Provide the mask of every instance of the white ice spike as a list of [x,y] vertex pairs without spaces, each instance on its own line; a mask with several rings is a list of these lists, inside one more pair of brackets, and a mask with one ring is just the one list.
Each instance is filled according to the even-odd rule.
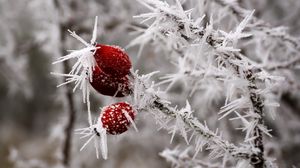
[[97,26],[98,18],[96,15],[95,20],[94,27],[92,37],[90,43],[87,42],[73,31],[67,30],[71,33],[69,34],[86,46],[84,48],[77,50],[72,50],[70,54],[61,57],[52,63],[54,64],[61,63],[68,60],[76,59],[76,61],[73,65],[71,70],[68,74],[54,73],[51,74],[55,75],[62,76],[66,77],[66,82],[62,83],[63,84],[58,85],[58,87],[71,83],[75,84],[73,91],[75,91],[78,87],[81,91],[82,89],[83,101],[85,103],[87,103],[88,111],[88,118],[90,126],[92,125],[91,117],[90,104],[89,97],[90,93],[89,85],[89,81],[92,81],[92,77],[95,64],[96,66],[96,62],[94,56],[96,50],[100,48],[96,46],[97,30]]

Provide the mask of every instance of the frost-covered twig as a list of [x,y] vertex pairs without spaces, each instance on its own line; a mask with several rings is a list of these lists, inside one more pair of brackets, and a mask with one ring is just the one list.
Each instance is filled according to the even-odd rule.
[[271,65],[265,67],[265,69],[270,70],[268,71],[272,71],[282,69],[289,69],[293,68],[300,63],[300,56],[298,57],[296,57],[291,60],[284,62]]
[[[152,113],[159,122],[161,126],[167,128],[170,126],[166,125],[170,122],[169,117],[176,120],[176,127],[181,131],[181,135],[186,139],[188,139],[187,136],[186,131],[189,130],[195,131],[191,137],[195,136],[196,144],[196,151],[202,149],[207,144],[207,149],[211,150],[212,157],[219,157],[226,153],[237,159],[243,159],[249,161],[252,165],[251,160],[253,158],[259,158],[252,149],[238,147],[231,143],[225,140],[216,132],[211,131],[207,126],[202,124],[192,113],[191,108],[188,103],[186,107],[180,110],[170,106],[168,101],[164,100],[159,96],[158,92],[153,90],[153,84],[148,88],[149,85],[147,81],[149,77],[141,76],[134,75],[135,80],[133,96],[134,96],[134,104],[138,110],[145,110],[150,112],[154,110]],[[183,125],[178,122],[178,119],[184,123]],[[164,115],[162,116],[158,113],[163,113]],[[186,141],[189,142],[190,140]]]
[[255,78],[251,70],[245,72],[246,77],[249,82],[248,88],[250,93],[249,92],[251,102],[253,107],[253,112],[258,115],[254,118],[255,125],[254,128],[253,133],[254,141],[253,139],[254,145],[259,151],[257,152],[258,158],[253,158],[251,159],[256,159],[251,161],[255,163],[253,166],[257,168],[264,167],[264,151],[263,136],[263,132],[261,128],[264,128],[263,113],[264,103],[260,95],[257,94],[258,88],[256,84],[255,83]]
[[[253,28],[258,30],[259,31],[263,32],[268,36],[278,38],[291,44],[297,50],[299,49],[300,43],[299,39],[293,37],[287,33],[283,31],[282,32],[278,32],[278,28],[280,29],[280,27],[279,27],[274,28],[270,26],[270,24],[263,20],[256,17],[253,17],[252,19],[252,23],[255,23],[255,26]],[[246,17],[251,11],[244,8],[239,5],[238,2],[229,0],[214,0],[216,3],[224,7],[228,7],[232,12],[234,14],[240,19],[242,19]]]
[[[94,124],[89,126],[90,127],[78,129],[76,130],[76,134],[81,135],[80,139],[88,138],[84,144],[81,148],[80,151],[82,151],[93,139],[95,149],[96,151],[96,157],[99,158],[99,148],[101,151],[102,157],[105,159],[107,159],[107,155],[108,151],[107,146],[107,133],[105,129],[103,127],[101,123],[100,121],[99,123],[99,119],[96,119]],[[100,141],[100,145],[99,143]]]
[[[223,80],[221,74],[221,80],[232,82],[241,92],[236,91],[227,95],[226,103],[220,113],[223,114],[222,118],[237,110],[248,109],[247,117],[252,119],[246,119],[245,116],[238,115],[245,125],[245,130],[247,130],[245,141],[255,148],[256,157],[251,157],[251,164],[255,167],[263,167],[265,159],[263,153],[262,131],[269,136],[268,130],[263,126],[263,112],[264,102],[262,96],[259,92],[257,82],[268,80],[272,77],[262,74],[268,74],[265,70],[257,66],[257,63],[248,59],[245,55],[241,54],[239,49],[234,48],[238,40],[250,36],[248,33],[241,32],[246,28],[248,22],[252,19],[253,12],[246,16],[242,22],[237,26],[235,31],[227,33],[223,31],[213,29],[213,21],[211,20],[210,24],[205,27],[200,27],[199,24],[202,21],[203,17],[198,18],[195,22],[190,15],[190,10],[184,11],[179,1],[176,1],[176,5],[170,5],[166,2],[158,1],[141,0],[140,2],[152,11],[146,14],[142,14],[136,17],[143,18],[145,22],[151,19],[154,20],[141,36],[137,37],[130,45],[134,45],[139,43],[143,44],[152,41],[165,45],[166,49],[179,51],[179,55],[178,64],[179,68],[183,68],[189,67],[193,72],[197,72],[203,65],[199,62],[199,58],[192,54],[193,48],[198,47],[201,54],[205,54],[205,52],[212,53],[207,56],[214,55],[217,63],[212,62],[209,68],[205,67],[204,70],[208,69],[213,71],[220,70],[228,70],[223,73]],[[229,103],[227,101],[230,100],[234,92],[236,92],[243,97]],[[174,82],[170,78],[178,78],[192,74],[190,73],[182,74],[175,74],[167,80]],[[187,62],[186,66],[181,66],[182,60]],[[205,44],[212,47],[205,50]],[[216,65],[216,69],[210,69]],[[196,77],[195,81],[200,79]],[[188,125],[193,123],[187,122]],[[236,80],[241,81],[236,83]],[[270,88],[264,88],[267,90]]]
[[252,157],[252,156],[251,152],[244,150],[246,151],[240,151],[239,148],[234,145],[223,139],[214,132],[208,129],[208,127],[204,125],[195,117],[187,111],[181,114],[173,108],[166,104],[162,103],[160,99],[158,98],[154,103],[152,108],[157,109],[162,112],[168,116],[175,118],[178,116],[185,122],[185,124],[189,126],[190,128],[198,133],[198,135],[203,136],[203,141],[207,141],[205,142],[210,143],[212,142],[215,145],[213,149],[212,147],[212,150],[216,150],[223,149],[225,153],[227,152],[233,156],[234,157],[239,159],[240,158],[248,160],[248,159]]
[[[187,68],[182,70],[180,76],[174,75],[164,79],[174,82],[172,78],[180,79],[183,76],[196,76],[195,81],[200,79],[204,76],[210,76],[214,79],[232,85],[227,94],[225,104],[221,109],[220,113],[222,118],[234,113],[242,122],[244,126],[243,130],[246,131],[245,140],[245,144],[239,147],[225,140],[218,131],[211,131],[206,125],[201,123],[193,114],[189,102],[184,109],[178,109],[173,107],[154,90],[153,85],[146,84],[144,79],[133,73],[134,82],[132,95],[134,105],[137,110],[143,110],[150,111],[154,116],[161,127],[166,128],[172,135],[171,141],[178,130],[188,144],[194,139],[196,148],[195,147],[196,154],[204,147],[210,151],[210,158],[217,158],[227,154],[239,160],[244,160],[255,167],[264,167],[266,159],[263,154],[264,153],[262,138],[262,132],[269,135],[269,131],[263,126],[263,112],[264,102],[261,91],[267,91],[269,87],[263,88],[259,88],[257,83],[269,80],[272,78],[263,68],[257,66],[256,62],[251,60],[244,55],[240,53],[240,49],[236,48],[237,41],[251,35],[244,31],[254,12],[252,12],[238,25],[234,31],[228,33],[224,31],[214,29],[212,17],[207,27],[201,27],[200,24],[204,17],[199,17],[195,22],[191,17],[191,10],[184,11],[179,0],[172,6],[164,2],[156,0],[141,0],[139,1],[152,11],[151,13],[143,14],[137,17],[144,18],[144,22],[154,19],[151,25],[138,37],[129,45],[144,44],[151,41],[158,42],[165,46],[165,50],[176,51],[174,55],[170,55],[170,58],[176,61],[180,68]],[[83,92],[84,102],[86,99],[88,106],[90,127],[84,131],[90,130],[90,133],[83,132],[83,137],[91,136],[83,147],[91,141],[99,132],[92,129],[91,119],[89,105],[89,95],[88,80],[91,79],[95,61],[93,57],[95,50],[95,30],[91,43],[88,43],[71,31],[71,35],[83,43],[87,47],[60,58],[57,62],[63,62],[72,58],[78,58],[70,73],[61,75],[68,77],[66,84],[73,82],[76,84],[74,91],[79,85]],[[195,54],[200,51],[201,56]]]
[[190,167],[195,168],[201,166],[199,167],[208,168],[217,168],[222,167],[222,165],[217,163],[212,164],[210,163],[206,163],[199,159],[196,159],[191,156],[190,157],[191,150],[192,152],[191,148],[188,148],[183,151],[182,151],[177,147],[174,149],[165,149],[162,153],[161,151],[160,156],[164,157],[167,161],[171,162],[171,163],[175,168]]
[[[282,26],[278,27],[273,27],[268,23],[265,21],[254,16],[253,16],[251,20],[252,25],[250,27],[250,31],[253,31],[253,33],[257,32],[264,34],[264,36],[273,38],[278,39],[276,42],[276,46],[280,46],[281,44],[279,43],[285,42],[284,46],[285,45],[284,49],[289,48],[291,48],[292,58],[286,62],[281,63],[283,62],[276,63],[276,65],[268,66],[264,67],[267,71],[272,71],[280,69],[287,69],[294,66],[299,65],[300,61],[300,57],[297,51],[300,51],[300,38],[294,37],[287,32],[287,28]],[[233,14],[237,16],[240,20],[245,18],[251,11],[244,8],[239,5],[238,2],[226,0],[214,0],[216,3],[224,7],[228,7]],[[296,53],[292,52],[296,50]],[[291,45],[292,47],[288,46]],[[261,38],[263,37],[258,37]]]

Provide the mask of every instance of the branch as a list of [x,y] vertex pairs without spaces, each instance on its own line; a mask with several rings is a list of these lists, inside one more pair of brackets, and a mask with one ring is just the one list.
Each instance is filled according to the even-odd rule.
[[187,126],[194,130],[201,136],[207,140],[213,142],[214,145],[216,145],[222,149],[226,152],[227,152],[233,157],[237,159],[243,159],[250,160],[248,159],[252,157],[252,154],[247,152],[243,152],[239,150],[239,148],[225,140],[221,139],[222,138],[218,136],[212,131],[207,129],[197,118],[192,115],[188,115],[188,113],[182,114],[178,113],[175,109],[166,104],[162,103],[162,101],[158,96],[155,101],[153,103],[152,108],[157,109],[166,115],[175,118],[179,115],[180,118],[184,121]]
[[[65,128],[65,138],[64,140],[62,149],[63,157],[62,161],[64,166],[69,167],[71,158],[72,138],[76,116],[76,110],[74,102],[72,87],[71,86],[67,86],[65,95],[67,110],[67,122]],[[74,24],[68,23],[57,23],[59,24],[60,36],[60,40],[64,47],[64,43],[66,43],[66,36],[67,28],[69,28]],[[70,70],[69,63],[69,61],[65,61],[64,63],[63,61],[63,69],[65,74],[68,74]],[[58,11],[63,9],[58,1],[59,0],[54,0],[54,4]],[[62,46],[60,50],[63,56],[67,54],[64,48]]]
[[[175,108],[171,107],[167,101],[160,97],[151,87],[147,87],[147,83],[140,77],[134,74],[131,74],[135,81],[134,87],[132,94],[135,100],[135,104],[137,110],[140,111],[144,110],[146,111],[155,111],[163,113],[164,115],[173,119],[179,119],[184,122],[186,127],[190,128],[191,131],[192,129],[197,136],[201,137],[202,142],[201,143],[203,147],[206,143],[208,146],[207,150],[212,150],[211,154],[212,153],[220,153],[220,151],[223,151],[223,154],[227,153],[231,155],[234,159],[242,159],[248,161],[254,160],[258,160],[259,156],[255,154],[255,152],[248,148],[238,147],[231,143],[225,140],[220,136],[216,133],[210,130],[207,126],[202,124],[196,117],[194,117],[191,111],[187,109],[182,110],[178,110]],[[167,121],[162,121],[163,127],[169,122]],[[166,119],[165,117],[158,116],[161,118]],[[152,112],[156,115],[158,115],[154,112]]]
[[[156,21],[148,28],[151,28],[150,32],[159,30],[163,37],[160,36],[153,32],[155,39],[160,38],[164,45],[168,46],[168,37],[173,34],[176,34],[186,41],[187,45],[191,45],[196,41],[204,41],[216,51],[218,57],[232,67],[238,77],[243,79],[245,78],[248,82],[248,90],[244,94],[249,94],[249,98],[251,102],[253,111],[255,115],[252,117],[254,129],[252,130],[253,138],[250,142],[254,142],[254,146],[257,150],[250,155],[246,156],[250,159],[250,164],[257,168],[262,168],[265,164],[265,160],[263,155],[264,149],[262,139],[262,128],[264,127],[263,118],[263,98],[257,93],[258,88],[255,82],[258,80],[252,69],[256,68],[257,72],[265,71],[261,68],[258,68],[248,59],[237,50],[226,46],[227,40],[226,36],[223,38],[219,36],[217,32],[212,29],[212,27],[202,28],[197,27],[195,23],[185,15],[189,15],[177,4],[178,9],[171,8],[168,4],[157,1],[150,1],[146,0],[142,2],[148,4],[144,5],[156,13]],[[236,150],[235,148],[231,148],[231,145],[227,146],[227,144],[220,139],[214,138],[215,136],[210,132],[206,132],[196,125],[200,122],[192,116],[188,116],[181,114],[180,116],[186,124],[209,140],[210,140],[224,148],[231,154],[230,150]],[[169,107],[163,104],[158,100],[154,101],[154,106],[164,113],[170,116],[176,117],[177,113]],[[168,23],[174,27],[164,29],[159,23],[164,24],[167,19],[175,23]],[[242,30],[249,20],[251,16],[247,15],[241,23],[241,27],[238,28]],[[237,32],[237,39],[238,39],[244,36],[241,32]],[[235,12],[241,14],[242,10],[239,9]],[[163,19],[160,20],[158,16],[160,14]],[[181,50],[187,49],[183,45]],[[159,28],[156,28],[154,24],[157,24]],[[140,17],[149,16],[145,15],[140,15]],[[231,37],[229,33],[227,37]],[[225,68],[228,68],[225,63]],[[146,5],[152,5],[151,7]],[[149,39],[144,41],[150,41]],[[148,32],[144,34],[150,33]]]
[[160,156],[164,158],[168,161],[172,163],[171,164],[178,168],[183,167],[200,167],[198,166],[205,168],[218,168],[222,167],[222,165],[218,163],[212,163],[214,164],[207,163],[198,159],[194,158],[191,156],[189,154],[191,150],[191,148],[188,148],[183,151],[180,151],[177,146],[175,149],[165,149],[162,153],[161,151]]
[[275,64],[275,65],[267,66],[264,68],[270,71],[273,71],[281,69],[289,69],[294,67],[298,64],[300,63],[300,57],[295,57],[297,58],[293,58],[292,60],[286,62],[280,63]]
[[263,101],[260,95],[257,94],[258,87],[256,86],[255,82],[255,78],[253,72],[250,70],[244,72],[248,81],[249,81],[248,89],[250,93],[250,98],[253,108],[254,113],[258,115],[256,116],[258,117],[254,118],[256,124],[254,129],[253,136],[254,138],[255,136],[254,142],[254,146],[259,150],[257,154],[258,158],[251,158],[251,162],[252,162],[255,168],[263,168],[265,160],[264,159],[264,152],[263,135],[262,130],[258,127],[260,126],[264,126],[263,114],[263,110],[264,106]]
[[[256,24],[256,26],[252,28],[254,28],[260,31],[265,33],[267,35],[276,38],[278,38],[291,44],[297,50],[299,50],[299,40],[286,33],[280,33],[282,34],[273,33],[279,28],[277,27],[274,28],[270,26],[270,24],[263,20],[256,17],[253,17],[251,22]],[[238,3],[232,3],[231,1],[221,0],[214,0],[216,3],[224,7],[227,6],[231,10],[234,15],[240,19],[242,19],[246,17],[250,12],[250,11],[238,5]]]

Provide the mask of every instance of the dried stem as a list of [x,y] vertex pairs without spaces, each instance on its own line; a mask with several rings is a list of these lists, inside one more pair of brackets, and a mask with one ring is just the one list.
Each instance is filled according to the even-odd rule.
[[[64,104],[68,107],[66,107],[67,111],[67,123],[66,123],[64,131],[65,131],[65,136],[62,149],[63,157],[62,162],[65,167],[69,167],[70,165],[71,158],[72,140],[75,120],[76,118],[76,110],[74,102],[72,87],[69,84],[66,89],[65,96],[65,97],[67,104]],[[67,34],[66,35],[67,29],[67,28],[71,27],[71,23],[59,23],[60,36],[60,40],[63,46],[64,46],[66,40]],[[65,61],[64,63],[63,61],[63,69],[65,74],[68,74],[70,70],[69,61]],[[62,9],[59,4],[58,0],[54,0],[55,7],[56,7],[58,11],[62,10]],[[63,56],[67,54],[64,48],[64,47],[61,47],[60,52]]]

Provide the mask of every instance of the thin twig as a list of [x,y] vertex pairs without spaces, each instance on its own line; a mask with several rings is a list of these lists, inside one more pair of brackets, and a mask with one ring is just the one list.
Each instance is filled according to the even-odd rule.
[[[211,131],[208,127],[204,125],[195,117],[190,113],[188,112],[179,113],[177,109],[170,106],[169,104],[165,103],[163,103],[167,101],[157,96],[159,95],[153,94],[155,95],[152,95],[153,100],[152,103],[148,104],[144,109],[137,109],[140,111],[145,110],[149,110],[149,108],[161,112],[167,116],[175,119],[176,117],[180,117],[181,119],[186,125],[188,127],[195,131],[195,133],[207,140],[207,143],[210,144],[210,143],[216,146],[220,149],[224,151],[224,153],[229,153],[233,158],[240,159],[248,160],[251,164],[251,159],[255,158],[259,158],[255,153],[255,152],[248,149],[240,148],[229,142],[225,140],[220,136],[218,136],[215,132]],[[135,78],[133,79],[135,80],[143,86],[143,89],[146,95],[148,89],[143,81],[131,74],[131,76]],[[131,92],[134,94],[134,91]]]
[[[63,157],[62,162],[65,167],[69,167],[70,166],[71,156],[72,138],[74,126],[74,124],[76,117],[76,111],[74,101],[72,88],[71,86],[67,86],[65,94],[65,97],[67,101],[66,107],[67,105],[67,123],[66,123],[64,131],[65,131],[65,136],[62,149]],[[64,44],[66,39],[67,33],[66,35],[67,29],[68,27],[72,27],[70,23],[59,23],[60,35],[60,40],[62,44]],[[68,74],[70,70],[69,64],[68,60],[63,63],[63,69],[65,74]],[[62,9],[59,4],[58,0],[54,0],[55,7],[56,7],[58,11],[62,10]],[[60,52],[63,56],[67,54],[64,48],[62,47],[61,46]]]
[[[299,50],[299,40],[296,39],[291,36],[292,35],[286,34],[282,34],[280,35],[271,33],[276,29],[276,28],[271,27],[270,24],[265,21],[254,16],[252,18],[252,23],[256,23],[255,27],[252,27],[262,32],[265,32],[266,35],[276,38],[278,38],[291,44],[297,50]],[[214,0],[216,3],[224,7],[227,6],[232,12],[234,14],[240,19],[244,19],[250,12],[250,11],[238,5],[238,3],[227,2],[226,0]]]
[[[264,154],[263,156],[264,149],[262,140],[263,136],[262,132],[258,126],[260,125],[263,126],[263,100],[259,94],[258,95],[256,91],[258,88],[255,83],[256,79],[257,80],[252,71],[247,69],[243,69],[244,74],[240,74],[239,70],[241,67],[232,63],[231,64],[232,60],[241,60],[246,57],[240,53],[232,51],[229,54],[221,53],[220,57],[225,61],[229,63],[235,70],[238,76],[242,77],[246,76],[246,80],[248,80],[249,84],[248,88],[250,93],[249,97],[251,101],[253,107],[254,113],[258,114],[259,118],[254,118],[257,122],[254,129],[254,133],[253,133],[256,137],[253,141],[255,145],[254,146],[260,150],[244,157],[250,159],[250,164],[257,168],[262,168],[264,165]],[[209,45],[214,49],[217,49],[219,45],[223,43],[222,39],[215,37],[215,35],[211,33],[205,36],[206,33],[204,29],[194,34],[197,38],[201,39],[206,37],[205,42]],[[174,15],[167,13],[168,14],[163,14],[171,20],[175,22],[178,27],[177,29],[183,39],[184,38],[188,42],[193,40],[184,34],[182,31],[186,25],[182,25],[181,19]],[[210,138],[213,136],[209,134],[205,134],[194,125],[193,121],[199,122],[198,120],[193,118],[192,120],[185,120],[185,116],[181,116],[186,124],[198,131],[201,135],[203,134],[206,138]],[[155,102],[155,107],[159,109],[163,112],[174,117],[175,113],[167,107],[164,106],[158,102]],[[190,30],[197,29],[192,24],[188,25]],[[264,71],[261,67],[256,71]],[[214,142],[218,144],[218,143],[222,144],[222,140],[221,142]],[[247,61],[248,65],[252,64],[248,61]],[[248,72],[251,72],[251,76],[249,76]],[[230,147],[226,150],[232,150]],[[167,35],[163,31],[162,34]]]

